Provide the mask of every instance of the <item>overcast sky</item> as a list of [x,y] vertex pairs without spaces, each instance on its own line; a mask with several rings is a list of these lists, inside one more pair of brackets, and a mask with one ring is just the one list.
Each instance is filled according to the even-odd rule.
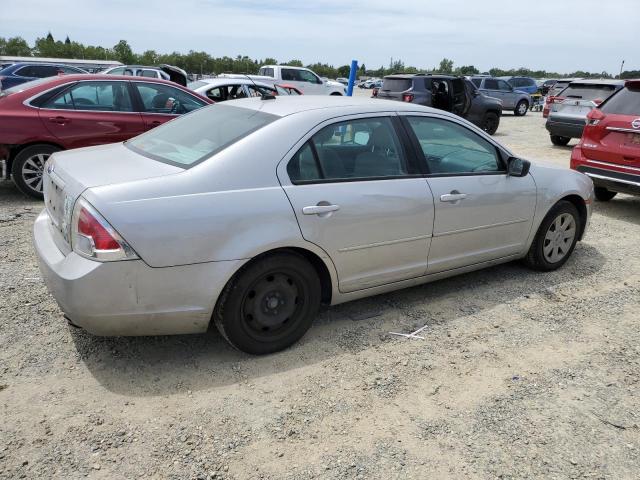
[[174,51],[203,50],[215,56],[247,55],[253,58],[274,57],[280,61],[300,58],[305,64],[320,61],[338,66],[357,59],[371,69],[389,64],[391,57],[403,60],[405,64],[425,68],[434,67],[444,57],[454,60],[455,65],[474,65],[483,71],[495,66],[505,68],[527,67],[564,73],[577,70],[618,72],[622,59],[626,60],[625,69],[640,69],[640,0],[293,0],[145,0],[0,0],[0,37],[22,36],[30,43],[50,30],[56,39],[71,38],[82,43],[110,47],[125,38],[136,52],[152,49],[162,53]]

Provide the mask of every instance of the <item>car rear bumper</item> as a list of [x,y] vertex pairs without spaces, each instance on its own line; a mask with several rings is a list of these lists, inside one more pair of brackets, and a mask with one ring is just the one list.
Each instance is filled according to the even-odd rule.
[[548,119],[545,126],[551,135],[573,138],[581,138],[585,125],[585,120],[577,121],[570,121],[572,120],[562,121]]
[[640,168],[635,168],[587,158],[583,155],[582,151],[579,145],[573,149],[571,157],[571,168],[585,174],[590,177],[596,187],[602,187],[612,191],[636,195],[640,195]]
[[36,220],[34,227],[34,243],[41,272],[47,286],[67,318],[74,324],[95,335],[154,335],[199,333],[207,330],[217,298],[228,280],[244,261],[211,262],[191,265],[161,268],[151,268],[141,260],[106,262],[99,262],[87,259],[73,252],[65,256],[55,244],[50,225],[49,215],[44,210]]

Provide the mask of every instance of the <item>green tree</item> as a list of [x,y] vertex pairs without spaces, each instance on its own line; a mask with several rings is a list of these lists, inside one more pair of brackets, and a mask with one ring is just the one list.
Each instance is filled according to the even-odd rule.
[[286,65],[291,66],[299,67],[303,67],[303,63],[299,60],[295,59],[294,60],[290,60],[290,61],[286,63]]
[[121,40],[113,47],[113,51],[117,60],[125,64],[129,64],[134,63],[135,57],[131,48],[126,40]]
[[454,63],[453,60],[447,59],[448,58],[443,58],[440,63],[436,70],[441,73],[449,74],[453,73],[453,67]]
[[0,54],[12,56],[31,56],[31,49],[28,44],[23,38],[19,37],[14,37],[4,40],[3,38],[0,44]]
[[455,69],[455,73],[458,75],[463,75],[461,76],[470,75],[475,75],[480,73],[478,69],[475,66],[472,65],[468,66],[462,66]]

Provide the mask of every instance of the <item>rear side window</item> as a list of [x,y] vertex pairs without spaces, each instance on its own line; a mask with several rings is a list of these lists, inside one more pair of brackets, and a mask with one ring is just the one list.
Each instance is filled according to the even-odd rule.
[[67,110],[100,111],[129,112],[133,110],[127,86],[125,82],[80,82],[50,99],[43,104],[41,108]]
[[184,168],[189,168],[230,146],[234,143],[271,123],[280,117],[250,109],[236,107],[223,104],[218,104],[197,111],[155,128],[146,133],[125,142],[126,146],[137,153],[156,160]]
[[500,89],[499,88],[498,81],[494,79],[485,79],[484,86],[485,89],[496,90]]
[[401,92],[410,89],[412,85],[412,79],[385,78],[383,81],[382,90],[387,91],[397,92]]
[[273,68],[263,67],[259,70],[259,75],[264,76],[269,76],[267,77],[275,78],[274,75],[274,70]]
[[282,79],[286,81],[298,81],[299,79],[297,74],[297,70],[293,69],[282,69],[281,73],[282,75]]
[[17,70],[14,74],[25,77],[45,78],[57,75],[58,71],[57,67],[46,65],[30,65]]
[[625,87],[615,94],[605,103],[600,107],[603,112],[606,113],[626,115],[640,115],[640,89],[630,89],[629,87]]
[[366,179],[404,176],[408,172],[405,155],[390,119],[385,117],[347,121],[326,126],[313,136],[294,156],[287,165],[287,170],[292,183],[308,183],[326,180]]
[[567,98],[572,98],[586,100],[593,100],[598,99],[603,101],[609,97],[615,91],[615,87],[612,85],[608,85],[586,84],[572,83],[562,92],[561,96]]

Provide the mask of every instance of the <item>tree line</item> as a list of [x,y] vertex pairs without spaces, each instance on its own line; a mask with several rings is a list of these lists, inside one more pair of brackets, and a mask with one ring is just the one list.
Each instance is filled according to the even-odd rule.
[[[191,50],[187,53],[174,52],[170,53],[159,53],[154,50],[147,50],[141,53],[135,53],[126,40],[121,40],[111,48],[83,44],[72,40],[67,36],[64,41],[54,39],[50,32],[45,36],[37,38],[32,47],[22,37],[0,38],[0,55],[45,57],[100,60],[116,60],[126,64],[158,65],[163,63],[177,66],[191,73],[200,74],[241,73],[256,74],[261,65],[270,64],[284,64],[294,66],[306,66],[322,76],[332,78],[349,77],[350,65],[335,66],[319,62],[308,65],[297,59],[279,62],[275,58],[253,59],[245,55],[215,57],[206,52]],[[401,59],[391,60],[388,66],[381,66],[377,69],[369,69],[363,64],[359,66],[358,76],[381,77],[394,73],[440,73],[460,75],[488,74],[494,76],[526,76],[536,78],[555,78],[570,77],[593,78],[615,78],[606,71],[600,72],[579,71],[567,73],[552,72],[543,70],[532,70],[524,67],[516,69],[492,68],[483,73],[472,65],[454,67],[453,60],[445,58],[438,65],[431,68],[420,68],[405,65]],[[640,78],[640,70],[628,70],[621,73],[621,78]]]

